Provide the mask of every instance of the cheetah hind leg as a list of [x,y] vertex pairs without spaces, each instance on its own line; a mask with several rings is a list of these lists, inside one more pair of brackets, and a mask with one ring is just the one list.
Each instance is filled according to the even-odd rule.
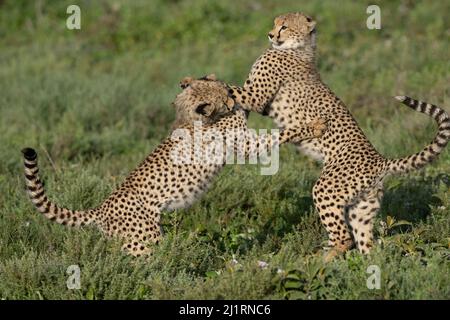
[[137,242],[137,239],[127,239],[129,240],[125,241],[122,247],[122,250],[126,253],[135,257],[147,256],[151,255],[152,251],[147,245],[147,243],[145,243]]
[[351,206],[348,211],[348,220],[357,247],[360,253],[365,254],[369,253],[373,244],[373,222],[376,215],[380,208],[381,199],[383,195],[382,186],[380,185],[360,198],[357,203]]
[[349,227],[345,221],[344,206],[338,205],[327,206],[325,205],[316,206],[319,213],[321,221],[327,231],[329,239],[328,244],[329,248],[324,257],[325,262],[328,262],[341,255],[352,248],[353,248],[354,244],[352,236]]
[[346,252],[354,247],[354,242],[352,238],[347,238],[343,240],[333,241],[329,241],[329,247],[327,251],[325,252],[324,257],[324,262],[328,263],[329,262],[335,259],[336,257],[341,256]]
[[[124,242],[122,246],[122,250],[131,255],[135,257],[147,256],[151,256],[153,252],[152,248],[151,243],[158,245],[162,238],[162,234],[159,230],[159,232],[154,232],[149,236],[144,236],[141,234],[134,233],[128,236]],[[155,226],[155,229],[159,228],[159,226]]]
[[326,263],[341,255],[352,248],[354,244],[351,232],[349,226],[346,221],[345,212],[345,200],[340,199],[334,194],[332,188],[329,188],[329,180],[322,176],[316,183],[313,189],[313,196],[316,209],[318,211],[321,221],[325,228],[328,234],[328,243],[329,249],[326,253],[324,259]]
[[163,235],[161,226],[160,225],[160,212],[156,209],[150,210],[146,212],[145,209],[141,209],[136,216],[138,217],[137,221],[133,223],[133,227],[126,237],[122,249],[127,253],[136,257],[145,256],[150,256],[152,253],[151,243],[158,244],[161,240]]

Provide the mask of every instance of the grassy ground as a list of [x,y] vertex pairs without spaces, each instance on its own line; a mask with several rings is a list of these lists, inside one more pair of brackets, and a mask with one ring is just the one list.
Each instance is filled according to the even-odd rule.
[[[133,259],[122,254],[119,243],[106,239],[95,229],[70,229],[48,222],[35,211],[25,193],[20,148],[33,145],[39,151],[41,172],[50,198],[61,205],[76,209],[97,206],[122,180],[167,134],[174,115],[170,104],[178,90],[177,82],[185,75],[200,76],[214,71],[224,81],[242,83],[254,59],[268,46],[266,35],[277,13],[300,10],[318,19],[319,65],[323,79],[349,107],[376,148],[386,156],[399,157],[418,151],[435,136],[436,127],[432,120],[395,102],[392,95],[405,94],[443,106],[449,112],[449,38],[448,2],[381,1],[382,30],[366,29],[366,3],[362,1],[174,1],[76,1],[82,9],[82,29],[74,31],[65,29],[66,7],[75,1],[45,1],[3,0],[0,6],[0,299],[152,299],[207,298],[276,299],[283,298],[324,299],[450,299],[450,191],[450,154],[447,149],[436,163],[419,172],[386,180],[386,196],[375,226],[379,243],[370,256],[361,256],[355,251],[329,264],[322,263],[321,248],[326,242],[326,235],[312,207],[311,188],[320,171],[320,166],[300,154],[291,146],[282,146],[280,170],[275,176],[260,176],[257,166],[227,166],[208,193],[189,210],[163,214],[166,237],[151,260]],[[66,270],[71,264],[81,267],[81,290],[68,290]],[[369,265],[378,265],[381,273],[381,289],[369,290],[366,285]],[[250,126],[260,128],[270,126],[270,120],[252,114]],[[267,269],[259,268],[258,261],[268,262]]]

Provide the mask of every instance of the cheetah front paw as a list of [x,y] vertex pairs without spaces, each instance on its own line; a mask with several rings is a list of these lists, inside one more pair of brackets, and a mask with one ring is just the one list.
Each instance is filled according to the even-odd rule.
[[324,258],[324,262],[330,262],[339,256],[343,256],[346,252],[354,247],[354,243],[352,239],[348,239],[342,241],[334,246],[328,248],[325,253]]
[[328,263],[334,260],[343,253],[338,250],[337,250],[334,248],[330,248],[324,253],[323,257],[323,261],[326,263]]
[[327,120],[322,118],[319,118],[312,121],[311,121],[309,125],[313,128],[313,134],[315,138],[320,138],[325,133],[328,128]]

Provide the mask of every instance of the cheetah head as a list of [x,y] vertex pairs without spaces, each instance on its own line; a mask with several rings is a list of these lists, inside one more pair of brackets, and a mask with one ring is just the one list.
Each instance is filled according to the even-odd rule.
[[274,23],[274,27],[268,34],[269,39],[274,49],[299,49],[310,50],[315,48],[316,22],[310,17],[302,13],[286,13],[288,14],[281,15],[275,18]]
[[215,122],[224,116],[232,112],[236,105],[234,100],[228,96],[227,86],[222,82],[217,80],[215,75],[211,74],[199,79],[195,79],[191,77],[185,77],[180,82],[180,86],[183,90],[176,98],[173,104],[176,111],[176,119],[173,127],[175,128],[185,124],[191,124],[195,121],[202,121],[203,124],[210,124]]

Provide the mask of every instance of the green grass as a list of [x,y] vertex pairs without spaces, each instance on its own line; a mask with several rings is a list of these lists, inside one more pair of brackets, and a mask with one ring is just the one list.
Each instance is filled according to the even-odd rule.
[[[121,254],[119,242],[104,238],[96,229],[69,229],[46,220],[33,208],[25,193],[20,148],[33,145],[39,152],[41,173],[50,198],[62,206],[77,209],[98,205],[151,150],[167,135],[174,116],[170,103],[179,90],[178,81],[186,75],[200,76],[214,72],[224,81],[242,83],[255,59],[268,45],[266,35],[277,13],[300,10],[318,19],[318,63],[323,79],[348,106],[376,148],[386,156],[399,157],[418,151],[435,136],[436,127],[432,120],[397,103],[391,96],[405,94],[443,106],[448,111],[449,29],[449,2],[377,1],[382,11],[382,30],[369,30],[365,27],[367,2],[361,1],[175,1],[77,1],[82,11],[82,30],[70,31],[65,28],[66,8],[75,1],[44,1],[4,0],[0,5],[0,299],[180,299],[184,298],[275,299],[287,298],[320,299],[450,299],[450,190],[450,154],[447,149],[434,164],[406,176],[389,178],[386,182],[386,194],[376,227],[379,244],[368,257],[353,251],[345,257],[324,265],[321,257],[326,235],[312,206],[311,189],[320,172],[320,166],[300,154],[291,146],[282,146],[279,173],[273,176],[261,176],[256,166],[227,166],[206,195],[190,209],[162,215],[166,238],[151,259],[134,259]],[[81,267],[81,290],[68,290],[66,268],[74,264]],[[381,289],[372,291],[366,287],[367,269],[372,264],[381,268]],[[259,128],[270,126],[271,120],[252,114],[249,126]],[[268,262],[268,269],[258,268],[258,261]]]

